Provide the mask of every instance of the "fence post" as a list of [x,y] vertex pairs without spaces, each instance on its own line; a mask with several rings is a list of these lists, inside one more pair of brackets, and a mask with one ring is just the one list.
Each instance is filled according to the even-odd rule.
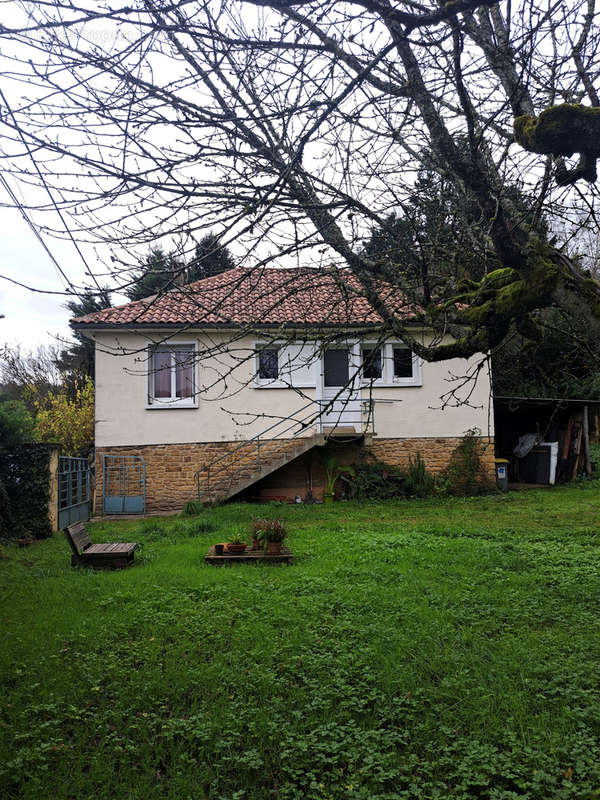
[[51,447],[49,457],[49,483],[48,506],[48,516],[53,534],[58,531],[58,488],[59,482],[58,478],[59,460],[59,451],[58,447]]

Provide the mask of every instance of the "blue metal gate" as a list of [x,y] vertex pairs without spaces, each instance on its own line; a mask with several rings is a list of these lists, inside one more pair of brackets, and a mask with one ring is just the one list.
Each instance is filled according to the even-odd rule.
[[58,529],[60,530],[77,521],[87,521],[90,517],[90,472],[88,458],[60,457],[58,475]]
[[119,456],[103,455],[103,511],[107,514],[126,514],[145,513],[145,463],[143,458],[139,456]]

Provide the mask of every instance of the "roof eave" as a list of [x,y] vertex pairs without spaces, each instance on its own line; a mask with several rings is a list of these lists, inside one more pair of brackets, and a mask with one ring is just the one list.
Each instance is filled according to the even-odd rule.
[[[70,327],[74,330],[88,331],[99,330],[107,330],[130,331],[157,329],[162,330],[179,330],[186,331],[194,329],[213,330],[267,329],[278,330],[283,328],[290,329],[333,329],[370,330],[386,327],[384,322],[343,323],[291,322],[286,321],[282,323],[237,323],[233,322],[215,323],[120,323],[122,324],[96,322],[92,323],[80,323],[70,322]],[[407,319],[404,324],[413,326],[422,327],[423,323],[415,319]]]

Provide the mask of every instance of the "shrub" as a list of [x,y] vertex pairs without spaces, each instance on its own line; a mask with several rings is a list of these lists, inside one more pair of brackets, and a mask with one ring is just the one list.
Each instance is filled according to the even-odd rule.
[[88,453],[94,446],[95,419],[94,414],[94,386],[90,378],[86,378],[84,382],[76,385],[74,398],[70,397],[68,389],[64,386],[60,391],[50,394],[47,399],[34,401],[37,410],[36,435],[40,441],[59,443],[63,453],[75,456]]
[[191,500],[186,502],[181,512],[183,516],[196,516],[200,515],[204,511],[204,507],[202,503],[198,500]]
[[[354,479],[355,473],[353,466],[347,465],[340,465],[335,457],[333,456],[325,461],[326,478],[327,486],[327,494],[333,495],[335,490],[335,486],[339,478],[347,476]],[[347,477],[345,481],[349,482]]]
[[409,457],[409,465],[404,484],[406,496],[423,498],[431,496],[436,491],[436,479],[426,468],[425,463],[422,458],[420,452],[417,452],[415,458]]
[[[3,500],[4,510],[2,514],[9,527],[2,535],[9,537],[32,536],[38,540],[52,535],[48,513],[50,448],[44,444],[37,445],[22,445],[6,450],[0,449],[0,478],[4,487]],[[10,511],[10,520],[7,516],[6,501],[7,497]]]
[[478,495],[491,492],[494,484],[487,475],[481,457],[481,448],[479,438],[482,432],[475,427],[466,431],[459,443],[452,453],[449,465],[441,474],[440,478],[447,492],[452,495],[459,496]]
[[349,494],[351,499],[362,500],[381,500],[392,499],[404,496],[404,477],[400,470],[385,463],[371,456],[354,465],[355,474],[354,479],[349,486]]
[[35,438],[35,424],[33,418],[23,402],[21,400],[2,397],[0,400],[0,445],[4,448],[11,448],[26,442],[32,442]]

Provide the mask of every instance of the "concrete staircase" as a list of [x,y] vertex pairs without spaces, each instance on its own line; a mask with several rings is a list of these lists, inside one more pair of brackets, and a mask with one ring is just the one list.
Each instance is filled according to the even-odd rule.
[[203,502],[222,502],[245,490],[253,484],[279,469],[313,448],[325,444],[326,434],[320,433],[308,436],[284,439],[256,439],[241,444],[229,453],[208,465],[201,467],[196,474],[199,500]]

